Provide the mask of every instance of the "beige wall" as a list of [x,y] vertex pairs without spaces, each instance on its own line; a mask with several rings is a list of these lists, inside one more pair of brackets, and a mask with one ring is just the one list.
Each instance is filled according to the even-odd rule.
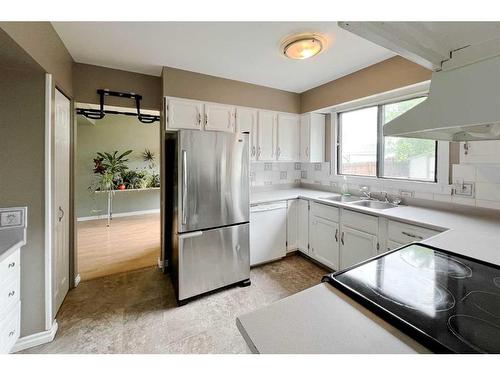
[[45,189],[44,156],[45,106],[44,102],[45,82],[45,74],[41,69],[33,70],[15,70],[1,66],[0,71],[0,161],[0,207],[28,206],[27,244],[21,249],[21,296],[22,302],[21,335],[24,336],[45,330],[45,303],[44,280],[45,240],[44,199]]
[[304,92],[301,95],[301,113],[307,112],[324,108],[395,89],[431,79],[431,71],[424,68],[399,56],[396,56],[353,73]]
[[41,66],[49,73],[51,73],[58,87],[62,89],[67,95],[72,96],[73,92],[72,74],[73,60],[57,33],[49,22],[0,22],[0,27]]
[[208,101],[260,108],[285,112],[300,113],[300,96],[299,94],[252,84],[183,70],[168,67],[164,67],[163,72],[163,95]]
[[[141,108],[147,109],[160,110],[162,93],[161,90],[161,77],[147,75],[120,70],[79,63],[75,63],[73,69],[74,97],[76,101],[86,103],[99,104],[99,98],[97,95],[96,90],[100,88],[126,92],[134,92],[143,96],[141,103]],[[105,97],[105,103],[111,105],[127,107],[134,107],[133,100],[113,97]]]

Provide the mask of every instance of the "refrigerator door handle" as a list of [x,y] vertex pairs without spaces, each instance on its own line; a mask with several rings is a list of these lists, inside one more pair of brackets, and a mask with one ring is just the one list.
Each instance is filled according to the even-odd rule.
[[186,149],[181,151],[182,157],[182,211],[182,223],[183,225],[187,224],[187,212],[186,208],[188,191],[187,190],[188,186],[187,165],[187,153]]
[[201,231],[194,231],[196,232],[191,232],[179,235],[179,238],[184,240],[185,239],[189,238],[198,237],[203,235],[203,232]]

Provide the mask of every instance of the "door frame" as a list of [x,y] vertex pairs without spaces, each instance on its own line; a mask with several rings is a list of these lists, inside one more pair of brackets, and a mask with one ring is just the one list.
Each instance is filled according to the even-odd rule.
[[76,246],[74,206],[74,180],[75,176],[74,171],[75,139],[76,135],[74,102],[71,96],[63,89],[54,82],[52,75],[47,73],[45,85],[45,156],[44,160],[45,174],[45,263],[45,330],[50,331],[57,330],[57,323],[52,310],[53,298],[52,281],[53,271],[52,266],[53,242],[54,224],[53,226],[54,210],[53,204],[54,196],[54,191],[53,187],[54,183],[54,142],[55,110],[55,90],[60,91],[70,102],[70,167],[69,176],[70,180],[69,187],[69,211],[68,215],[69,223],[69,284],[70,289],[75,287],[78,282],[78,275],[75,280],[76,261],[75,250]]

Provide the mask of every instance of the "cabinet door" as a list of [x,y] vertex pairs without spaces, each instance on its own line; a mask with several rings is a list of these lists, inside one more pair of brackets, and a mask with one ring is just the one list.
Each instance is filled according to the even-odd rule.
[[257,160],[257,150],[258,144],[257,133],[257,110],[253,109],[245,108],[236,108],[236,128],[237,132],[250,132],[250,160]]
[[377,255],[377,246],[378,240],[376,235],[367,233],[344,226],[342,226],[340,237],[340,269],[346,268],[367,259],[373,256]]
[[287,253],[292,251],[297,250],[298,246],[298,213],[299,199],[287,200]]
[[186,99],[168,98],[167,101],[167,129],[201,129],[203,107],[203,103],[201,102]]
[[234,132],[235,126],[235,107],[233,106],[226,105],[214,103],[205,103],[205,130],[221,131],[230,132]]
[[300,199],[298,200],[297,219],[297,246],[300,251],[308,255],[309,239],[309,200]]
[[299,160],[299,130],[300,118],[298,115],[288,114],[282,114],[278,114],[277,127],[277,160],[286,161],[295,161]]
[[259,111],[258,116],[258,137],[257,158],[258,160],[269,161],[275,160],[275,135],[276,117],[276,113],[269,111]]
[[397,248],[401,246],[403,246],[403,244],[394,241],[388,240],[387,241],[387,247],[385,251],[389,251]]
[[303,162],[310,162],[310,116],[307,114],[301,116],[300,123],[300,161]]
[[311,251],[309,255],[326,266],[335,270],[339,270],[339,243],[337,242],[339,238],[339,227],[338,223],[316,216],[312,216],[310,228],[310,243]]
[[325,115],[321,114],[313,113],[310,116],[309,135],[309,140],[308,161],[311,162],[325,162]]

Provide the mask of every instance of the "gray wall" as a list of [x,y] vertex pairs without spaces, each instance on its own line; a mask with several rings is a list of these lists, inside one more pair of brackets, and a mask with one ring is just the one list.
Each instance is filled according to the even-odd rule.
[[[88,189],[95,177],[93,170],[93,159],[96,152],[112,152],[116,150],[123,152],[129,149],[133,150],[132,154],[128,155],[130,169],[142,169],[147,168],[147,163],[142,160],[141,154],[146,147],[156,154],[157,172],[160,159],[159,123],[149,124],[142,124],[135,117],[120,115],[107,115],[93,124],[78,114],[77,119],[77,134],[76,179],[76,217],[95,216],[99,214],[93,210],[97,209],[102,210],[101,214],[106,214],[106,194],[100,193],[91,193]],[[113,212],[117,213],[156,209],[160,209],[160,193],[158,189],[151,191],[134,191],[116,192],[113,199]]]
[[21,332],[22,336],[45,330],[44,289],[44,229],[44,199],[44,133],[45,123],[44,119],[45,107],[44,101],[45,83],[45,73],[41,70],[15,70],[0,66],[0,161],[0,207],[28,206],[27,245],[21,250],[21,295],[22,303]]

